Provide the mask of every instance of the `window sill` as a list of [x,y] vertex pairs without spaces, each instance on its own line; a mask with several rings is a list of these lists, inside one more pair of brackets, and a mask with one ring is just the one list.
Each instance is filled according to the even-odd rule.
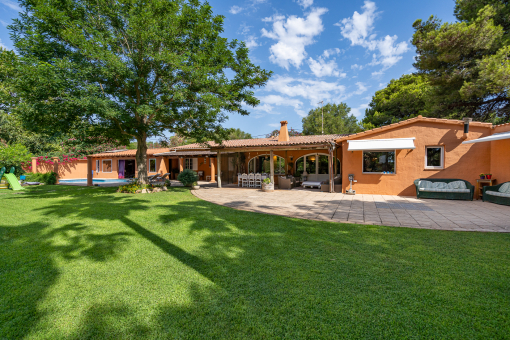
[[424,171],[435,171],[444,170],[444,168],[424,168]]

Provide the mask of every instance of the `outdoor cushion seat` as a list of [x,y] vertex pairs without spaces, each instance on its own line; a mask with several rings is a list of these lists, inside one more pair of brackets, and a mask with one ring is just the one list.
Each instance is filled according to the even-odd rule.
[[497,191],[486,191],[486,194],[500,197],[510,197],[510,193],[501,192]]
[[457,199],[472,200],[474,193],[474,186],[467,181],[456,179],[418,179],[414,181],[418,198],[426,198],[449,199]]
[[482,198],[484,202],[489,202],[493,203],[506,205],[510,205],[510,182],[506,182],[495,186],[487,186],[483,187],[483,194]]
[[304,188],[309,187],[315,187],[320,188],[322,183],[323,182],[317,181],[306,181],[302,183],[302,187]]

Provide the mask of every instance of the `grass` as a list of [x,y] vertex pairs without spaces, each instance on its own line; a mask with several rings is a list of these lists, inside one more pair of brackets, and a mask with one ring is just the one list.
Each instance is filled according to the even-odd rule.
[[184,188],[148,195],[116,194],[113,188],[83,188],[56,186],[41,186],[18,193],[0,191],[0,339],[283,339],[387,338],[471,339],[508,338],[510,333],[510,234],[455,232],[387,227],[375,227],[303,220],[245,212],[217,206],[197,199]]

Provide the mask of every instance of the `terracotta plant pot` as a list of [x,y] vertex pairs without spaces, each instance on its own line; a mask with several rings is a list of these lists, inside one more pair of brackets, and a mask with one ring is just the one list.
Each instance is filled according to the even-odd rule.
[[489,179],[489,181],[492,177],[492,175],[486,175],[486,179]]
[[274,183],[265,184],[267,183],[262,183],[262,191],[267,192],[273,192],[274,190]]
[[485,179],[485,176],[480,176],[480,179]]

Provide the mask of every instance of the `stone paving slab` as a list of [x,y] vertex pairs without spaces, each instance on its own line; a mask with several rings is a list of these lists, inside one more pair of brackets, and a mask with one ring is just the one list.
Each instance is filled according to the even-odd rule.
[[378,195],[347,195],[336,193],[332,194],[310,189],[276,190],[271,193],[264,192],[259,189],[230,187],[222,188],[208,186],[192,192],[197,198],[236,209],[306,219],[346,223],[444,230],[492,232],[510,232],[510,206],[505,206],[479,201],[466,201],[419,199],[415,197],[409,197]]

